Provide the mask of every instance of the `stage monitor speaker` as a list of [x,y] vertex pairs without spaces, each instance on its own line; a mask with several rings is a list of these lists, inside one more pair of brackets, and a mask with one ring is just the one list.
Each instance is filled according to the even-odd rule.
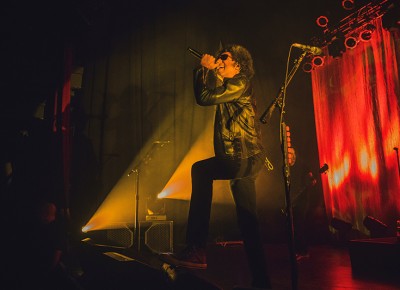
[[79,263],[82,268],[83,273],[79,280],[79,286],[71,288],[61,288],[66,289],[81,289],[128,290],[138,289],[145,290],[153,290],[170,289],[169,282],[162,271],[145,262],[135,258],[134,256],[126,256],[132,254],[130,251],[113,249],[107,249],[90,244],[86,242],[82,242],[79,247]]
[[388,226],[379,220],[371,216],[366,216],[363,221],[364,226],[369,230],[371,238],[379,238],[390,237],[390,232],[389,234]]
[[107,229],[106,232],[106,238],[109,242],[109,245],[112,245],[118,247],[126,248],[130,248],[133,244],[134,239],[134,235],[133,231],[126,226],[127,227],[112,229]]
[[173,221],[139,221],[139,250],[143,249],[145,245],[151,252],[158,254],[163,253],[173,252]]
[[378,276],[395,276],[399,279],[398,273],[400,273],[400,244],[396,237],[390,237],[386,238],[379,238],[369,239],[351,240],[349,243],[349,252],[353,274],[361,276],[366,274],[369,278],[373,275]]

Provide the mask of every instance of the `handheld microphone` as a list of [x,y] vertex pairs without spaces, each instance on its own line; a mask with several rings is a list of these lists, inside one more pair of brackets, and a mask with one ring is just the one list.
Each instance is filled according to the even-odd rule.
[[306,45],[301,44],[297,43],[293,43],[292,46],[296,47],[303,50],[311,53],[315,55],[319,55],[322,54],[322,49],[318,47]]
[[265,111],[260,118],[260,121],[264,124],[266,124],[270,119],[275,109],[277,104],[275,100],[274,100]]
[[190,53],[194,56],[199,59],[201,59],[203,55],[203,53],[201,53],[189,47],[187,48],[189,49],[187,49],[189,53]]

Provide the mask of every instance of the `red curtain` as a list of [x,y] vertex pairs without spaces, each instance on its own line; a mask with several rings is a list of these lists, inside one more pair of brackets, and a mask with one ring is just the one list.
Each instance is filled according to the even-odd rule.
[[367,233],[362,221],[368,214],[392,227],[400,217],[400,177],[397,150],[399,146],[399,97],[400,93],[399,72],[400,55],[395,52],[400,48],[398,35],[382,28],[381,20],[377,19],[374,23],[376,27],[371,40],[367,42],[361,42],[353,49],[348,49],[339,59],[326,55],[324,65],[313,70],[312,75],[313,96],[320,163],[328,163],[330,169],[323,181],[323,189],[327,214],[329,218],[337,218],[352,223],[354,228]]

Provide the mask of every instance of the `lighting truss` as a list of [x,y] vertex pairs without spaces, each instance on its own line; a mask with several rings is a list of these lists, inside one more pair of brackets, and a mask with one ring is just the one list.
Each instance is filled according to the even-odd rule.
[[394,0],[374,0],[367,4],[359,8],[359,9],[347,16],[331,27],[326,27],[323,32],[323,36],[318,38],[314,38],[313,41],[314,44],[320,47],[326,47],[339,37],[343,37],[342,38],[361,30],[372,21],[381,17],[394,5]]

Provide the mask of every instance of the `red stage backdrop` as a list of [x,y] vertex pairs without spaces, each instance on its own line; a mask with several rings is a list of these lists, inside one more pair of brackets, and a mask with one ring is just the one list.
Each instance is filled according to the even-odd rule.
[[400,217],[400,177],[397,150],[399,146],[399,93],[400,89],[399,78],[399,52],[395,50],[400,48],[398,33],[390,32],[382,28],[381,20],[377,19],[374,23],[376,27],[370,42],[360,42],[353,50],[348,49],[340,58],[329,57],[325,47],[325,64],[311,71],[318,146],[320,162],[329,164],[328,178],[323,178],[323,191],[328,218],[337,218],[352,223],[354,228],[369,234],[363,223],[364,218],[369,215],[385,223],[391,228]]

